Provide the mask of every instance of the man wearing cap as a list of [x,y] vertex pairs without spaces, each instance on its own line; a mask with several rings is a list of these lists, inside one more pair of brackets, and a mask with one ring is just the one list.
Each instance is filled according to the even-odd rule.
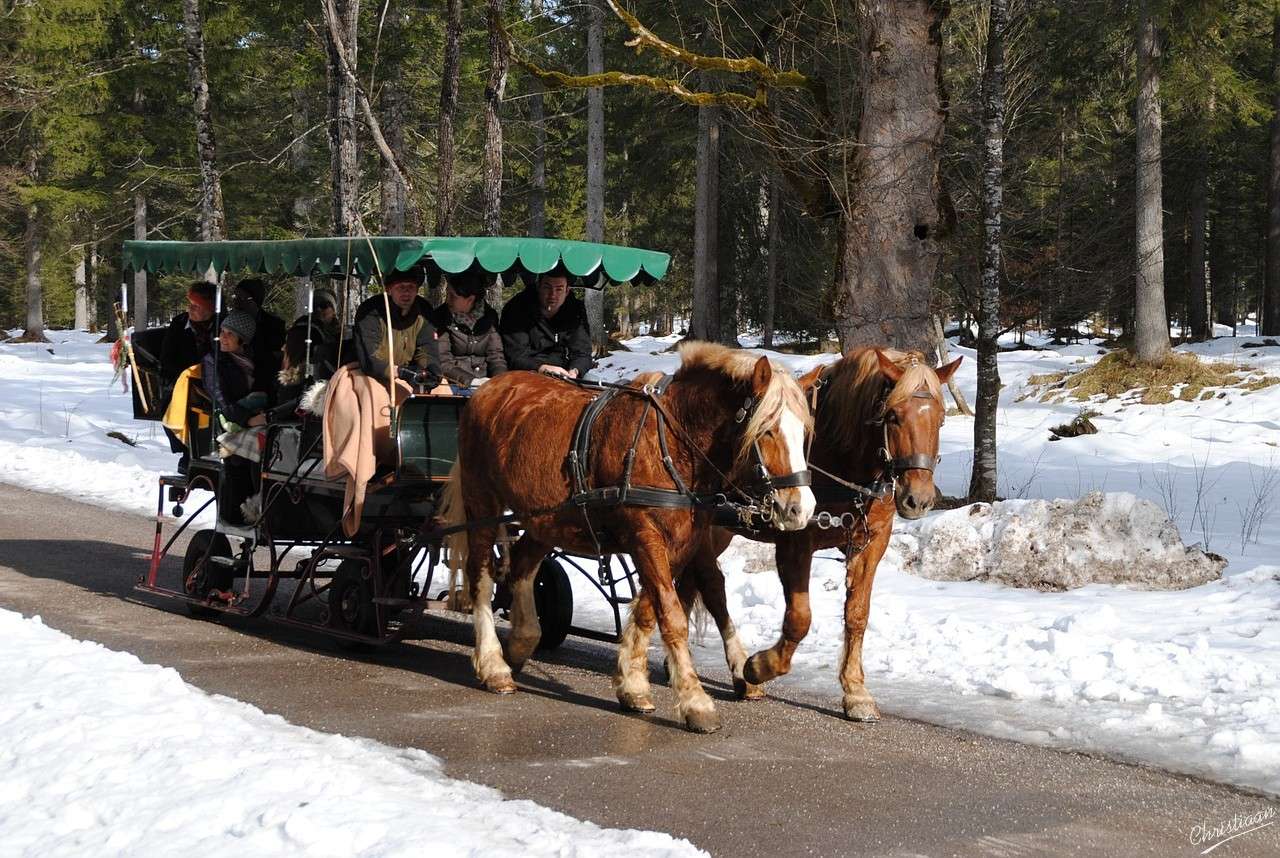
[[471,385],[475,379],[495,376],[507,369],[502,339],[498,331],[498,315],[485,301],[486,277],[482,270],[474,267],[459,274],[448,276],[445,301],[433,311],[432,322],[436,330],[442,374],[451,383],[465,387]]
[[171,385],[184,370],[201,362],[203,356],[210,351],[214,329],[213,319],[214,315],[215,287],[203,280],[191,284],[187,292],[188,309],[173,318],[161,342],[160,355],[160,371],[163,379]]
[[[431,306],[417,293],[422,281],[421,272],[393,271],[385,277],[385,293],[371,297],[357,307],[354,324],[354,341],[356,356],[362,371],[367,375],[380,381],[388,380],[389,365],[394,365],[399,377],[418,387],[433,388],[440,382],[441,374],[435,329],[430,320]],[[388,355],[387,300],[390,304],[392,350]]]
[[508,368],[515,370],[529,370],[569,379],[582,378],[592,368],[591,337],[584,303],[570,293],[570,274],[562,265],[540,275],[535,286],[526,288],[510,300],[503,309],[500,326]]

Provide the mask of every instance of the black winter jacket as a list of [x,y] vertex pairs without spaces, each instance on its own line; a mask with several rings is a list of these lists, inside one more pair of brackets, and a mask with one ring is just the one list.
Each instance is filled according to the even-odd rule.
[[538,304],[537,288],[528,287],[508,302],[502,313],[500,327],[508,369],[537,371],[540,365],[546,364],[577,370],[580,378],[593,367],[591,336],[584,303],[574,295],[568,295],[557,314],[549,319],[544,319]]
[[184,370],[199,363],[211,349],[212,337],[216,326],[213,318],[202,326],[190,325],[188,313],[184,312],[174,317],[167,329],[161,342],[159,358],[161,377],[171,385]]
[[483,312],[457,316],[451,313],[446,302],[434,309],[431,320],[437,332],[437,342],[442,372],[449,381],[462,385],[469,385],[475,377],[491,377],[507,370],[502,339],[498,330],[499,320],[497,314],[490,306],[483,305]]
[[[395,304],[391,303],[393,354],[390,360],[398,367],[411,367],[429,372],[431,386],[441,378],[440,362],[434,327],[430,321],[431,308],[424,298],[418,296],[408,312],[402,314]],[[385,299],[382,293],[366,299],[357,309],[354,324],[354,341],[356,356],[363,372],[368,376],[382,380],[387,378],[388,364]]]

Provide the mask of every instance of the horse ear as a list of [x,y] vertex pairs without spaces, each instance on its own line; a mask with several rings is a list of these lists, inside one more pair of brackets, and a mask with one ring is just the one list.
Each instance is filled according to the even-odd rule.
[[761,356],[755,365],[752,375],[752,385],[753,393],[757,398],[763,395],[767,389],[772,377],[772,367],[768,358]]
[[962,355],[953,361],[935,370],[941,384],[947,384],[959,367],[963,359]]
[[880,370],[891,382],[896,384],[902,377],[904,371],[885,355],[879,348],[875,350]]
[[807,394],[817,382],[822,373],[826,367],[825,365],[820,365],[801,376],[797,381],[803,391]]

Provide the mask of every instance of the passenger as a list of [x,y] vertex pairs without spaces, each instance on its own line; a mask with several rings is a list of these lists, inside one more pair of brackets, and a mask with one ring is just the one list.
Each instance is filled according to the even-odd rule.
[[337,369],[338,347],[343,328],[337,317],[337,301],[334,293],[326,289],[318,289],[313,293],[312,314],[304,314],[294,321],[286,335],[279,380],[282,385],[299,383],[306,377],[307,345],[308,330],[310,330],[310,358],[315,380],[327,380]]
[[442,378],[435,331],[430,319],[431,309],[426,300],[418,295],[423,274],[406,271],[393,271],[385,277],[386,295],[390,302],[392,353],[388,356],[387,316],[386,298],[381,294],[369,298],[357,308],[354,323],[354,350],[361,369],[368,376],[383,382],[388,378],[388,364],[395,364],[399,378],[421,388],[434,388]]
[[274,390],[276,375],[281,365],[281,357],[286,335],[285,321],[263,309],[266,292],[266,283],[257,277],[240,281],[234,288],[230,302],[233,309],[244,311],[253,317],[256,329],[249,355],[252,359],[262,388],[269,391]]
[[485,300],[486,277],[482,269],[474,268],[456,275],[448,275],[445,301],[433,311],[432,321],[436,331],[442,373],[448,381],[463,387],[469,387],[476,378],[492,377],[507,370],[502,338],[498,331],[498,315]]
[[215,373],[215,354],[211,352],[203,360],[202,378],[204,387],[215,407],[226,420],[241,427],[264,425],[265,419],[261,413],[267,404],[268,398],[255,374],[255,366],[250,355],[250,348],[256,334],[256,323],[252,315],[242,310],[233,310],[221,321]]
[[162,378],[170,387],[184,370],[199,363],[210,350],[214,331],[213,319],[215,311],[215,286],[203,281],[197,281],[190,285],[187,292],[188,309],[173,318],[161,342],[160,357],[160,370]]
[[[336,372],[342,326],[337,317],[337,302],[334,293],[325,289],[317,289],[314,293],[309,326],[307,313],[296,320],[287,333],[275,400],[276,404],[267,414],[270,422],[292,420],[309,383],[315,381],[327,381]],[[311,337],[310,349],[311,375],[307,371],[307,343],[308,329]]]
[[535,287],[527,287],[508,302],[502,312],[500,327],[508,368],[515,370],[530,370],[568,379],[582,378],[593,367],[591,336],[584,303],[570,293],[568,272],[562,265],[554,269],[540,275]]

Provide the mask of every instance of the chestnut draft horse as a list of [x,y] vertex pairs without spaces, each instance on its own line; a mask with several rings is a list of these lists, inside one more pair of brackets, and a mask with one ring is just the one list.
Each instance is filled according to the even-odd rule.
[[[937,498],[932,474],[937,461],[938,437],[946,412],[941,390],[961,363],[962,357],[934,371],[920,353],[861,347],[845,354],[839,361],[806,374],[799,382],[814,405],[815,430],[808,455],[819,512],[808,528],[787,534],[761,530],[742,533],[752,539],[773,542],[787,605],[778,643],[747,658],[727,610],[724,579],[716,559],[727,547],[734,533],[721,528],[713,529],[679,581],[679,596],[688,611],[698,596],[719,627],[737,695],[748,700],[765,696],[760,684],[789,672],[794,651],[807,634],[811,620],[808,586],[813,552],[821,549],[843,547],[846,557],[845,635],[840,674],[845,716],[853,721],[878,721],[880,713],[866,688],[861,656],[874,575],[890,539],[895,512],[910,520],[927,514]],[[642,594],[635,603],[622,638],[622,651],[631,653],[631,675],[625,679],[634,686],[648,681],[646,652],[653,625],[653,610]]]
[[[665,489],[668,497],[704,498],[733,492],[758,479],[765,489],[766,512],[778,528],[805,528],[815,507],[804,464],[804,443],[811,426],[810,410],[798,382],[764,358],[706,343],[687,343],[681,349],[682,365],[660,395],[640,386],[643,378],[603,406],[594,424],[585,462],[570,454],[577,421],[596,395],[593,391],[533,373],[509,372],[496,377],[473,395],[458,424],[458,456],[445,505],[448,519],[467,521],[465,567],[476,633],[473,663],[478,678],[491,692],[515,692],[513,676],[531,655],[541,635],[533,598],[534,575],[542,559],[553,546],[585,554],[630,553],[653,604],[671,665],[678,715],[690,730],[707,733],[719,728],[719,718],[694,669],[687,644],[687,618],[672,579],[703,543],[711,526],[710,513],[701,502],[679,508],[640,500],[608,505],[574,503],[575,467],[580,468],[591,488]],[[495,534],[500,519],[508,508],[518,517],[524,532],[511,550],[507,579],[512,592],[511,631],[504,651],[497,636],[491,607]],[[654,705],[621,682],[614,685],[623,707],[650,712]]]

